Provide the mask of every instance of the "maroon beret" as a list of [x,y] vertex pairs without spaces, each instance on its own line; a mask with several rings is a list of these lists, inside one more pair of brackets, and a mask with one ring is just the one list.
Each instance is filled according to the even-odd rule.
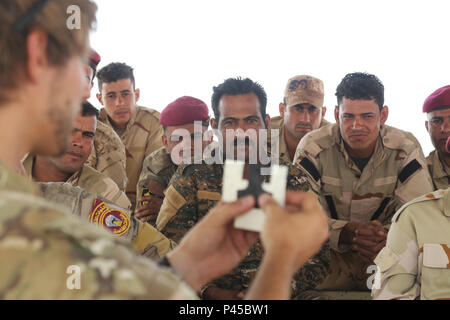
[[89,59],[89,64],[92,69],[95,70],[97,69],[97,67],[101,60],[99,53],[92,49]]
[[160,124],[166,126],[174,126],[192,123],[195,121],[205,121],[209,119],[209,111],[207,105],[202,101],[198,99],[188,96],[184,96],[177,99],[171,103],[161,112],[160,117]]
[[447,140],[446,145],[447,152],[449,152],[450,154],[450,135]]
[[441,107],[448,106],[450,106],[450,85],[441,88],[432,93],[425,101],[423,107],[423,112],[426,113],[430,112]]

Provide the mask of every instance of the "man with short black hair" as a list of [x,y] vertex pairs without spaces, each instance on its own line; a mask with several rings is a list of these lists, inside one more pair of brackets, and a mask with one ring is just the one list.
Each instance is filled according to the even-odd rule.
[[[96,133],[94,137],[94,146],[90,155],[86,162],[87,165],[95,169],[109,177],[116,183],[120,190],[124,192],[127,185],[126,162],[126,158],[125,147],[120,138],[114,130],[102,122],[98,121]],[[88,63],[84,66],[86,74],[87,80],[89,84],[83,98],[85,100],[89,99],[91,95],[91,90],[93,86],[97,68],[101,60],[100,55],[95,50],[91,50],[91,52]]]
[[93,148],[94,138],[96,133],[97,119],[99,113],[97,109],[88,102],[84,102],[82,106],[82,111],[76,118],[72,132],[70,148],[61,157],[49,157],[38,155],[29,155],[24,161],[24,166],[27,174],[37,182],[67,182],[74,186],[78,186],[90,193],[98,195],[116,204],[120,207],[128,209],[131,207],[131,203],[124,193],[120,190],[114,181],[105,175],[85,164],[85,163]]
[[445,147],[445,143],[450,135],[450,86],[444,86],[431,94],[425,101],[423,107],[423,112],[427,114],[427,120],[425,125],[435,149],[429,155],[426,159],[435,190],[448,188],[450,184],[450,154]]
[[126,195],[130,200],[134,210],[136,203],[136,188],[139,176],[142,169],[144,158],[154,151],[162,147],[161,138],[163,131],[159,123],[159,112],[155,110],[136,105],[140,97],[140,90],[136,89],[133,69],[124,63],[112,63],[99,70],[97,75],[99,90],[97,97],[99,101],[103,106],[100,112],[99,120],[114,129],[121,139],[126,149],[126,155],[127,159],[126,168],[128,183],[126,190]]
[[[208,211],[221,200],[224,170],[223,161],[227,159],[245,158],[244,179],[248,179],[250,164],[261,164],[264,155],[261,151],[259,133],[268,127],[270,119],[266,113],[267,97],[263,87],[250,79],[231,78],[213,89],[212,102],[212,107],[215,117],[211,122],[212,127],[217,130],[220,142],[219,147],[213,159],[205,159],[204,163],[198,164],[180,164],[165,193],[165,198],[156,222],[157,228],[170,239],[177,242],[193,227],[198,224],[201,219],[208,216]],[[206,299],[241,299],[251,283],[260,265],[263,254],[263,248],[259,240],[252,248],[240,265],[227,275],[208,284],[202,290],[202,297]],[[321,251],[301,269],[297,271],[291,284],[291,295],[300,298],[308,298],[312,296],[305,296],[305,291],[312,290],[325,279],[329,260],[329,253],[328,246],[324,245]],[[289,174],[287,180],[287,186],[279,186],[292,190],[308,191],[310,187],[304,173],[297,167],[277,158],[280,164],[289,166]],[[264,181],[268,182],[269,176],[264,176]],[[256,159],[256,163],[251,162]]]
[[359,290],[367,290],[366,280],[369,275],[367,268],[386,243],[387,228],[394,213],[406,202],[433,190],[431,181],[421,147],[416,138],[410,133],[385,125],[389,112],[388,107],[384,105],[384,86],[375,75],[364,73],[352,73],[346,75],[337,88],[336,93],[338,104],[335,109],[336,124],[327,126],[310,133],[302,139],[297,149],[295,160],[305,171],[314,190],[319,193],[322,206],[326,209],[330,217],[331,231],[330,241],[332,258],[330,276],[323,285],[322,289]]

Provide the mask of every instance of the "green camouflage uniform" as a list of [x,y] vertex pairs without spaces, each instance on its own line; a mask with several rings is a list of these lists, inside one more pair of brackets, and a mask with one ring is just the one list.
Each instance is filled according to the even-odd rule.
[[[0,264],[0,299],[87,299],[195,299],[196,295],[182,280],[169,269],[159,267],[148,259],[134,255],[126,243],[106,232],[81,221],[72,216],[62,208],[36,196],[35,187],[28,179],[13,172],[0,163],[0,256],[3,260]],[[75,286],[73,266],[78,266],[81,273],[79,290]]]
[[96,131],[94,138],[94,147],[92,150],[90,155],[85,164],[97,170],[112,179],[117,185],[121,191],[125,192],[127,184],[126,163],[126,158],[125,147],[117,134],[114,130],[98,120]]
[[142,195],[143,189],[147,187],[148,183],[152,180],[156,181],[158,183],[166,189],[169,183],[171,178],[176,171],[178,166],[173,163],[171,159],[171,156],[163,146],[161,148],[155,151],[145,158],[143,165],[142,171],[140,175],[139,180],[137,184],[137,196],[139,199]]
[[322,128],[308,134],[302,139],[296,151],[295,160],[307,173],[308,179],[315,191],[320,194],[320,201],[330,217],[330,225],[331,267],[330,274],[331,288],[338,289],[353,290],[355,285],[360,289],[366,288],[367,266],[347,245],[339,245],[340,234],[344,226],[350,221],[360,222],[364,223],[373,220],[378,220],[387,228],[393,215],[404,203],[433,190],[431,179],[428,172],[422,150],[419,143],[412,134],[387,126],[381,129],[374,153],[362,172],[350,157],[344,147],[343,141],[340,135],[338,125],[334,124]]
[[394,216],[392,220],[392,225],[389,231],[386,247],[381,251],[375,260],[378,269],[371,295],[376,299],[450,299],[450,187],[445,190],[439,190],[416,199],[403,206]]
[[[120,190],[116,183],[110,178],[96,170],[84,164],[81,169],[72,175],[66,182],[76,187],[79,187],[92,194],[96,194],[110,201],[123,208],[130,209],[131,204],[124,192]],[[36,157],[29,154],[23,163],[27,175],[31,178],[33,177],[33,169],[35,158]]]
[[438,153],[435,149],[434,151],[430,153],[428,157],[426,158],[428,167],[433,183],[435,190],[443,189],[447,189],[450,184],[450,167],[447,166],[445,162],[441,161],[439,157]]
[[[177,242],[212,208],[220,201],[223,181],[223,165],[219,164],[208,165],[204,164],[180,165],[172,179],[166,191],[166,195],[156,223],[158,229],[169,238]],[[263,248],[259,239],[250,249],[243,261],[230,273],[216,280],[204,287],[202,291],[212,285],[225,289],[239,291],[247,290],[255,276],[263,255]],[[301,291],[314,289],[315,286],[325,279],[329,262],[329,251],[327,243],[316,256],[310,259],[308,263],[296,273],[292,282],[292,295],[300,298],[305,297],[300,295]],[[310,188],[304,174],[296,166],[290,166],[288,181],[288,189],[295,190],[308,191]],[[289,165],[281,160],[280,164]]]
[[[131,200],[133,211],[136,205],[136,188],[139,176],[141,172],[144,159],[146,157],[154,151],[162,147],[162,143],[161,138],[163,134],[162,126],[159,123],[159,112],[155,110],[143,107],[137,106],[135,112],[128,123],[124,132],[119,135],[126,149],[126,170],[128,181],[125,195]],[[113,129],[105,108],[100,110],[99,120]]]

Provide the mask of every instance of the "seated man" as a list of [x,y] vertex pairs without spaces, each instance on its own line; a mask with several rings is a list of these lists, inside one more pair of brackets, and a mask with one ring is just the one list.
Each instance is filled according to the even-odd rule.
[[[429,300],[450,299],[450,188],[447,187],[413,200],[404,206],[394,215],[387,239],[386,245],[376,258],[377,272],[372,292],[373,298],[378,300],[385,299],[397,299],[412,300],[416,299]],[[450,153],[450,137],[446,144],[446,152]]]
[[[160,123],[163,127],[164,133],[162,136],[162,142],[164,146],[150,154],[144,161],[137,187],[137,194],[138,204],[135,214],[137,218],[144,222],[148,222],[154,225],[164,198],[164,192],[183,157],[183,148],[189,148],[191,156],[196,152],[201,152],[201,157],[207,145],[211,142],[212,138],[203,140],[204,133],[207,131],[209,124],[209,113],[207,105],[202,101],[192,97],[185,96],[175,100],[171,103],[161,112],[160,119]],[[180,145],[180,143],[187,141],[187,145]],[[198,150],[195,150],[195,145],[199,146]],[[175,158],[176,163],[172,162]]]
[[[101,122],[97,120],[97,127],[94,139],[94,146],[85,164],[95,169],[109,177],[116,183],[120,190],[124,192],[127,184],[126,165],[126,158],[125,147],[120,138],[113,129]],[[89,86],[87,87],[83,98],[85,101],[90,98],[97,67],[100,62],[101,58],[99,54],[96,51],[92,50],[89,60],[89,63],[85,65],[86,76],[89,82]]]
[[[179,166],[170,183],[156,223],[158,230],[175,242],[179,242],[187,232],[203,218],[221,199],[224,168],[223,163],[224,159],[235,159],[242,155],[245,161],[244,179],[248,177],[249,166],[254,159],[260,164],[264,158],[260,148],[259,133],[267,128],[270,120],[266,112],[267,97],[263,87],[249,79],[227,79],[223,84],[214,88],[212,103],[215,119],[211,120],[212,127],[218,130],[220,149],[215,154],[214,159],[207,159],[201,164],[184,164]],[[230,273],[204,287],[202,291],[202,297],[206,299],[235,299],[242,298],[243,292],[247,290],[260,265],[263,254],[263,249],[259,240],[250,250],[243,262]],[[311,290],[326,277],[329,256],[328,247],[324,246],[319,254],[296,273],[295,280],[292,285],[293,295],[297,296],[301,291]],[[295,166],[290,166],[287,188],[291,190],[308,191],[310,188],[304,173]],[[284,165],[290,165],[281,159],[275,159]],[[268,181],[269,176],[264,176],[264,181]]]
[[336,96],[338,104],[335,109],[336,124],[326,126],[308,134],[301,140],[294,160],[308,173],[308,179],[315,191],[319,193],[322,206],[328,211],[331,227],[330,241],[331,251],[331,267],[328,279],[319,288],[333,290],[367,290],[368,267],[385,244],[387,231],[392,215],[406,202],[433,190],[431,181],[420,144],[412,134],[385,125],[388,115],[388,107],[384,105],[384,86],[376,76],[364,73],[353,73],[345,76],[337,88]]
[[37,155],[29,155],[24,161],[24,165],[27,175],[31,177],[38,182],[67,182],[74,186],[78,186],[92,194],[96,194],[107,199],[123,208],[130,208],[130,202],[124,193],[118,187],[114,181],[103,174],[85,164],[86,160],[90,154],[93,146],[93,141],[96,130],[98,111],[89,102],[84,102],[81,113],[77,116],[72,134],[70,149],[62,157],[48,157]]
[[271,129],[279,129],[279,149],[280,157],[287,161],[292,163],[298,145],[303,136],[312,131],[329,124],[324,118],[327,108],[323,106],[324,100],[324,89],[323,82],[319,79],[310,76],[302,75],[289,79],[285,89],[283,102],[279,106],[280,117],[271,118]]
[[[0,86],[0,227],[0,298],[7,299],[69,300],[74,299],[196,299],[196,292],[202,285],[228,271],[242,259],[256,238],[256,234],[232,228],[234,218],[246,212],[255,205],[255,199],[248,197],[232,203],[220,204],[185,237],[180,245],[158,264],[133,254],[128,245],[105,232],[73,217],[66,211],[35,195],[35,185],[28,179],[14,172],[20,165],[22,155],[32,152],[55,157],[62,154],[68,146],[70,131],[82,101],[83,79],[80,62],[86,57],[89,32],[95,23],[96,4],[89,0],[67,0],[31,2],[27,0],[1,0],[0,5],[0,46],[2,50]],[[289,295],[289,282],[294,272],[312,255],[319,250],[328,233],[325,216],[317,201],[309,195],[297,193],[286,198],[287,209],[282,208],[266,195],[259,197],[258,202],[268,217],[261,237],[267,250],[263,265],[247,296],[250,299],[286,299]],[[72,5],[80,7],[81,29],[67,29],[67,8]]]
[[423,112],[427,113],[428,120],[424,123],[435,148],[426,159],[435,190],[448,188],[450,184],[450,153],[446,150],[445,145],[447,139],[450,135],[450,86],[446,86],[437,90],[426,99],[423,106]]
[[144,158],[156,150],[162,147],[161,138],[163,131],[159,123],[159,112],[153,109],[143,107],[136,105],[140,97],[140,91],[136,86],[133,70],[131,67],[123,63],[111,63],[100,70],[97,75],[99,91],[97,97],[100,103],[104,107],[100,111],[99,120],[116,132],[124,144],[126,153],[126,170],[128,181],[126,192],[127,197],[131,200],[133,211],[136,207],[136,188],[139,176],[142,170]]

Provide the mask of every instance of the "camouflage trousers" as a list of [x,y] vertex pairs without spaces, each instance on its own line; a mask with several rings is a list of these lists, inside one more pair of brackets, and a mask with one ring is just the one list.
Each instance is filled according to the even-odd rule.
[[366,272],[370,264],[365,262],[354,252],[350,252],[340,253],[332,249],[331,248],[330,253],[331,260],[328,275],[324,282],[317,286],[316,290],[343,290],[368,291],[367,281],[371,274]]

